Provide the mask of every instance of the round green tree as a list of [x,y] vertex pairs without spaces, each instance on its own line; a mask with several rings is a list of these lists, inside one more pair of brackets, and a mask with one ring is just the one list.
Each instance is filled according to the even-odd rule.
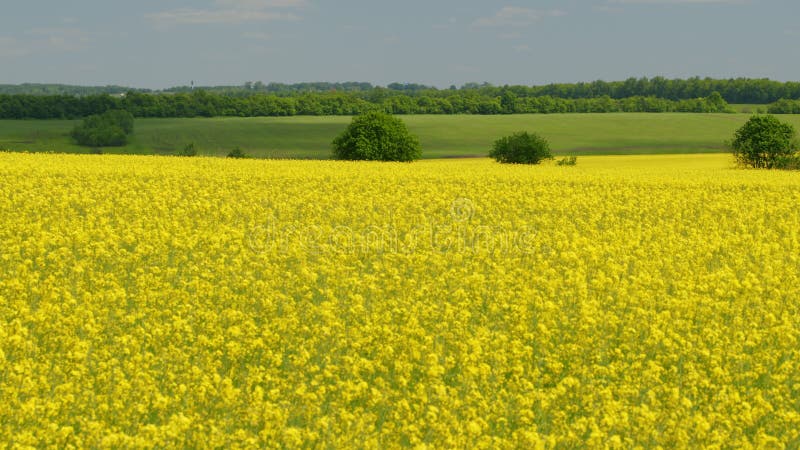
[[536,134],[522,131],[495,141],[489,156],[501,163],[536,164],[540,163],[544,159],[553,159],[548,141]]
[[85,118],[82,123],[78,125],[72,130],[71,135],[78,145],[95,147],[108,146],[123,146],[127,144],[128,137],[133,131],[133,126],[134,118],[129,112],[121,110],[111,110],[99,115],[92,115]]
[[348,160],[408,161],[412,161],[421,158],[420,145],[418,139],[410,134],[404,123],[399,119],[388,114],[380,112],[370,112],[354,117],[350,125],[332,142],[334,158]]
[[797,142],[795,136],[796,132],[793,126],[782,122],[772,115],[757,115],[752,117],[740,128],[735,132],[734,139],[730,145],[737,162],[744,166],[756,168],[781,168],[788,167],[796,161]]

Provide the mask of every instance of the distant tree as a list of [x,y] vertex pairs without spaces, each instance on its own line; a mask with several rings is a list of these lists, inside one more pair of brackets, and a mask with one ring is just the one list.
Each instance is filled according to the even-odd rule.
[[543,159],[553,159],[548,141],[534,133],[529,133],[522,131],[495,141],[489,156],[502,163],[539,164]]
[[71,135],[76,142],[80,145],[93,147],[114,146],[123,146],[127,144],[127,136],[133,132],[133,116],[126,111],[114,110],[103,114],[90,116],[72,130]]
[[134,130],[134,118],[132,114],[127,111],[121,110],[111,110],[101,115],[104,121],[117,125],[128,135],[132,134]]
[[713,91],[710,95],[706,97],[706,101],[712,105],[716,107],[721,109],[726,108],[727,104],[721,94],[717,91]]
[[795,129],[792,125],[780,122],[774,115],[757,115],[752,117],[740,128],[735,133],[734,138],[730,145],[737,162],[746,167],[761,168],[788,168],[797,166],[797,152],[798,146]]
[[351,123],[332,143],[335,159],[352,160],[411,161],[421,158],[420,146],[417,138],[409,133],[405,125],[400,119],[382,112],[373,111],[354,117]]

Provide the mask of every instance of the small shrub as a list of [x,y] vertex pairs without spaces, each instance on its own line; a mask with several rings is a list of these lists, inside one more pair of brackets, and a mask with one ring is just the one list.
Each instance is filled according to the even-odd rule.
[[733,141],[729,144],[738,163],[746,167],[761,168],[786,168],[796,165],[797,158],[796,154],[798,145],[794,126],[781,122],[773,115],[754,115],[744,125],[735,132]]
[[181,156],[191,157],[197,155],[197,151],[195,147],[193,142],[188,144],[184,147],[182,151],[180,151],[178,155]]
[[575,166],[577,163],[577,157],[575,156],[568,156],[558,160],[556,164],[559,166]]
[[519,132],[509,136],[507,136],[495,141],[489,156],[501,163],[538,164],[545,159],[553,159],[548,141],[534,133],[523,132]]
[[350,125],[332,142],[334,158],[344,160],[360,160],[401,161],[408,162],[421,158],[420,146],[417,138],[409,133],[407,128],[401,120],[385,113],[379,112],[369,112],[364,114],[354,117]]
[[247,155],[237,146],[228,153],[227,156],[229,158],[247,158]]

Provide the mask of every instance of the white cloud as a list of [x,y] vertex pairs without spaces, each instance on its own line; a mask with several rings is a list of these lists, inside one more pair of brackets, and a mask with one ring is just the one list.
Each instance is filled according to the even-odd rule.
[[6,58],[53,52],[65,53],[82,51],[88,48],[91,42],[90,34],[83,30],[75,28],[35,28],[25,32],[23,40],[13,37],[0,37],[0,57]]
[[624,8],[616,6],[604,5],[593,6],[593,10],[596,11],[604,13],[619,13],[624,11]]
[[510,40],[519,39],[523,37],[523,34],[515,31],[515,32],[504,33],[498,34],[498,38],[506,40]]
[[516,52],[521,53],[530,52],[531,50],[528,44],[521,44],[520,45],[516,45],[511,48]]
[[215,0],[215,4],[225,8],[258,10],[274,8],[289,8],[302,7],[307,5],[307,0]]
[[453,17],[449,17],[445,23],[441,23],[433,25],[433,28],[439,30],[444,30],[449,29],[455,26],[458,22],[457,18]]
[[81,72],[96,72],[101,68],[97,65],[93,64],[81,64],[74,66],[74,70]]
[[566,15],[565,11],[557,10],[548,10],[546,11],[520,7],[509,6],[505,6],[498,11],[494,16],[478,18],[473,25],[488,27],[497,27],[506,26],[523,27],[528,26],[546,17],[557,17]]
[[25,33],[33,37],[33,42],[31,43],[34,47],[45,50],[50,50],[62,52],[74,52],[86,49],[90,42],[89,32],[76,28],[35,28]]
[[299,16],[291,12],[286,12],[286,9],[306,7],[306,0],[215,0],[214,4],[219,8],[205,9],[192,9],[186,8],[159,12],[145,15],[145,17],[159,26],[189,24],[213,24],[217,23],[234,24],[249,22],[280,21],[289,21],[300,20]]
[[17,39],[8,37],[0,37],[0,58],[6,58],[24,56],[31,52],[21,44]]
[[181,24],[208,24],[221,23],[234,24],[248,22],[273,21],[284,21],[299,20],[299,16],[291,13],[286,13],[269,11],[247,10],[202,10],[183,9],[151,14],[145,16],[152,21],[160,25]]
[[449,69],[456,72],[461,73],[475,74],[480,72],[480,69],[474,66],[468,65],[457,64],[455,65],[449,65]]
[[263,32],[246,32],[241,35],[244,39],[245,38],[256,40],[266,41],[272,39],[272,37],[270,34]]
[[368,27],[363,25],[358,25],[347,24],[339,26],[339,29],[344,32],[357,32],[359,33],[368,31],[369,29]]

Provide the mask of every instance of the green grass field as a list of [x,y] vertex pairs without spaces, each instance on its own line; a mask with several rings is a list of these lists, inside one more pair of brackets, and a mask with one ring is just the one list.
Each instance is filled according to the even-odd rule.
[[[554,153],[580,155],[605,154],[707,153],[724,151],[723,142],[732,138],[733,132],[750,117],[744,114],[668,114],[624,113],[620,114],[577,114],[481,116],[465,115],[433,116],[429,115],[401,116],[411,131],[420,138],[425,158],[485,156],[495,138],[523,130],[537,132],[549,140]],[[238,146],[251,156],[270,158],[329,158],[330,142],[350,121],[350,117],[291,117],[283,118],[137,119],[135,133],[127,147],[102,149],[107,153],[172,155],[192,141],[200,154],[223,156],[232,148]],[[18,151],[88,153],[91,149],[74,145],[67,134],[77,121],[6,121],[0,121],[0,149]],[[800,116],[782,116],[781,120],[800,126]]]

